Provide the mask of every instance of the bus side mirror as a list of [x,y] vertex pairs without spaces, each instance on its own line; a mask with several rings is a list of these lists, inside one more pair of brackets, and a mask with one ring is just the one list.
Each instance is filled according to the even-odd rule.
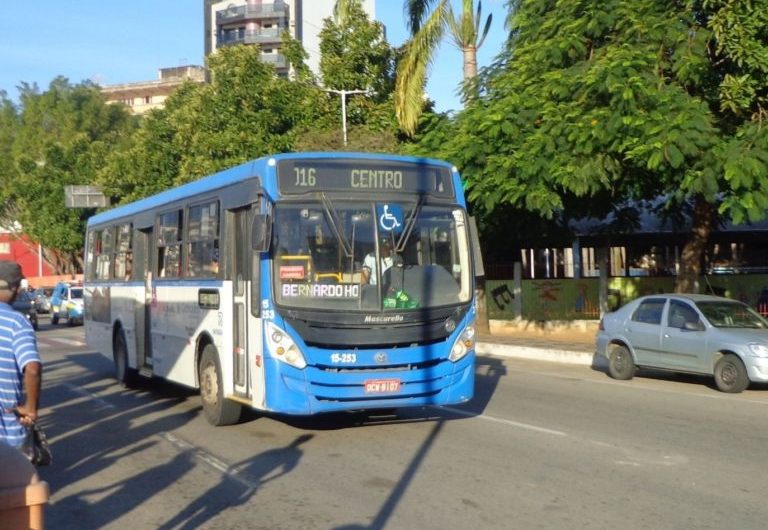
[[471,250],[474,257],[475,277],[480,278],[484,277],[485,275],[483,260],[480,246],[479,233],[477,227],[475,218],[471,215],[469,218],[469,230]]
[[253,220],[251,234],[251,249],[257,252],[265,252],[269,250],[271,240],[272,228],[272,221],[271,216],[264,214],[256,214]]

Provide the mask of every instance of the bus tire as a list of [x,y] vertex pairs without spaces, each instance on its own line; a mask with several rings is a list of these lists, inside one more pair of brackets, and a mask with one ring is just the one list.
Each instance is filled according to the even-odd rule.
[[239,420],[243,407],[238,403],[225,398],[223,394],[223,378],[217,348],[212,344],[208,344],[203,348],[199,369],[200,392],[203,411],[208,422],[215,426],[231,425]]
[[129,367],[128,360],[128,352],[127,343],[124,332],[121,328],[116,335],[114,340],[113,351],[113,358],[115,370],[115,377],[121,386],[125,388],[130,388],[136,385],[137,375],[137,371]]

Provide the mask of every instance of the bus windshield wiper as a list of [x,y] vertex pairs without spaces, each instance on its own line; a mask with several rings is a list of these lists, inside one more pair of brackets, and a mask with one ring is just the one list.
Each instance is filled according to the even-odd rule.
[[351,258],[353,255],[352,247],[346,237],[346,235],[342,229],[340,229],[341,223],[335,208],[330,198],[324,193],[320,193],[320,197],[330,226],[337,240],[345,255],[345,258]]
[[419,216],[424,204],[424,197],[420,196],[417,204],[406,221],[406,224],[398,240],[394,249],[396,253],[403,253],[405,244],[407,242]]

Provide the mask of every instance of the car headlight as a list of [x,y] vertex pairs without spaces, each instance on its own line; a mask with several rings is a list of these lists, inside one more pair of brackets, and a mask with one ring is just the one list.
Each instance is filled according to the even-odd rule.
[[761,357],[768,357],[768,345],[760,343],[750,343],[748,346],[750,351],[754,356]]
[[307,364],[305,359],[299,348],[287,333],[271,322],[267,322],[266,327],[266,337],[269,349],[273,356],[280,361],[300,369],[305,368]]
[[457,338],[452,347],[449,356],[449,361],[456,362],[464,357],[475,348],[475,325],[468,325]]

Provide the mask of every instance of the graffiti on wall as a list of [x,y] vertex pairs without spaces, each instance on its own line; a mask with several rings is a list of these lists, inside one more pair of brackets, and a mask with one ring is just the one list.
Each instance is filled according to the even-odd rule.
[[[584,279],[524,280],[516,292],[513,280],[487,280],[486,285],[492,301],[488,306],[489,318],[507,320],[515,319],[514,309],[515,293],[519,292],[522,318],[530,320],[553,320],[598,319],[600,315],[599,306],[599,278],[582,278]],[[768,317],[768,275],[713,275],[700,279],[700,293],[714,294],[740,300]],[[675,277],[609,277],[606,290],[608,310],[613,310],[630,301],[644,295],[674,292]]]

